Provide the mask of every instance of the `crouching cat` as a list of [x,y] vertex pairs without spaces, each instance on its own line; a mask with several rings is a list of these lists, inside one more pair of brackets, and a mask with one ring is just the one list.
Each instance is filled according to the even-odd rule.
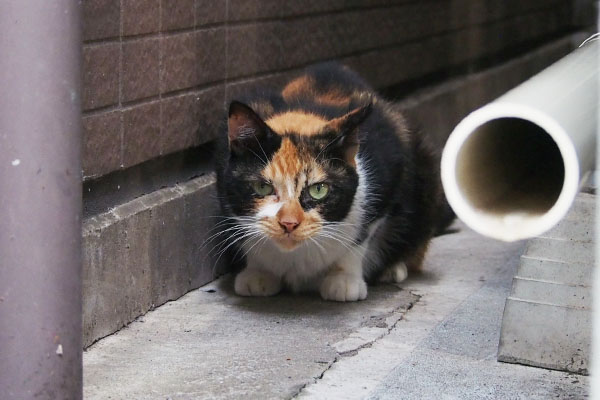
[[233,258],[243,258],[243,268],[235,278],[235,292],[243,296],[271,296],[286,288],[296,291],[317,289],[325,300],[352,301],[366,299],[368,280],[400,282],[406,278],[409,270],[419,270],[431,238],[452,219],[440,185],[438,157],[427,147],[424,136],[408,130],[397,106],[381,98],[352,70],[337,64],[329,63],[314,66],[276,92],[261,92],[230,104],[227,131],[217,165],[218,193],[224,215],[217,234],[226,236],[225,248],[232,250]]

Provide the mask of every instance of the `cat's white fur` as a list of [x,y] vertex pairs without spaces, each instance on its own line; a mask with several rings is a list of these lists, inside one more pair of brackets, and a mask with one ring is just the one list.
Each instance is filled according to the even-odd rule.
[[[340,238],[357,238],[363,223],[367,198],[368,172],[357,157],[356,162],[359,181],[350,211],[346,217],[338,227],[339,231],[338,239],[322,237],[317,244],[310,240],[306,240],[298,247],[291,251],[284,251],[271,239],[266,238],[261,242],[255,241],[242,244],[247,260],[247,266],[236,278],[234,287],[237,294],[245,296],[270,296],[279,292],[284,284],[294,291],[309,290],[318,290],[324,299],[339,301],[353,301],[366,299],[367,287],[363,277],[363,264],[366,257],[376,258],[377,254],[372,250],[377,246],[368,246],[382,220],[373,222],[368,231],[368,237],[359,245]],[[266,206],[257,213],[257,217],[274,216],[281,206],[280,202]],[[406,277],[406,265],[403,272],[394,270],[387,275],[388,280],[398,282]],[[339,243],[342,239],[346,244]]]
[[275,217],[278,212],[284,204],[283,202],[278,202],[276,203],[271,203],[267,204],[260,209],[256,216],[257,218],[270,217]]

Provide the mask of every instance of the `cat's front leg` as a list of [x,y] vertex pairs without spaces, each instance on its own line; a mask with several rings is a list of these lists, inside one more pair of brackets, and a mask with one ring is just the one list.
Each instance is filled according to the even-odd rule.
[[244,296],[271,296],[280,292],[282,287],[281,278],[266,270],[256,267],[249,266],[240,272],[235,279],[234,288],[237,295]]
[[326,300],[343,301],[351,301],[364,300],[367,296],[367,286],[363,277],[362,264],[364,251],[358,247],[349,252],[334,264],[330,269],[320,285],[320,293],[322,298]]

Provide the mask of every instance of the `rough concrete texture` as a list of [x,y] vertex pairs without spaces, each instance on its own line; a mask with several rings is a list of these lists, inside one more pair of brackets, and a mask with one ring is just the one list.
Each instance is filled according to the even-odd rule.
[[295,397],[325,399],[388,398],[416,399],[441,397],[451,399],[500,398],[585,397],[587,378],[560,372],[496,362],[496,353],[503,305],[524,243],[506,244],[483,238],[458,223],[459,232],[435,239],[425,262],[425,272],[411,277],[399,287],[385,285],[372,287],[366,301],[346,304],[321,301],[315,293],[297,296],[286,294],[268,298],[240,298],[231,293],[231,279],[219,280],[150,312],[121,331],[96,343],[84,353],[84,393],[86,398],[94,399],[289,398]]
[[498,356],[498,360],[587,374],[590,354],[592,314],[592,294],[591,279],[594,269],[595,243],[594,238],[595,218],[595,195],[580,193],[566,217],[555,227],[540,237],[530,240],[513,282],[511,292],[505,306]]
[[225,279],[188,294],[178,301],[169,303],[143,317],[118,333],[95,344],[85,354],[86,388],[85,397],[91,399],[121,398],[134,399],[238,398],[249,395],[265,398],[288,398],[293,396],[311,379],[318,376],[340,357],[349,354],[387,334],[418,297],[392,286],[383,286],[373,289],[367,301],[347,304],[321,301],[317,294],[304,296],[281,295],[273,298],[239,298],[231,292],[231,279]]
[[214,175],[206,175],[183,184],[153,192],[86,220],[83,225],[83,324],[84,346],[119,329],[154,307],[179,297],[188,291],[214,279],[213,268],[216,260],[200,244],[204,242],[215,220],[217,206],[215,200]]
[[420,398],[433,398],[436,393],[447,399],[512,399],[583,398],[586,394],[586,390],[580,379],[564,374],[538,369],[506,365],[495,361],[503,306],[508,293],[516,259],[511,259],[510,266],[488,280],[483,287],[465,300],[449,317],[436,327],[424,343],[400,365],[394,369],[368,398],[377,399]]

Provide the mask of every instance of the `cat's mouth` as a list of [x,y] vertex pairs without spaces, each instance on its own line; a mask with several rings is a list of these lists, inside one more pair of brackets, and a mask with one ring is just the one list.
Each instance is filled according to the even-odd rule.
[[283,233],[278,236],[273,238],[280,248],[285,251],[291,251],[298,247],[302,243],[303,239],[299,238],[292,232],[290,233]]

